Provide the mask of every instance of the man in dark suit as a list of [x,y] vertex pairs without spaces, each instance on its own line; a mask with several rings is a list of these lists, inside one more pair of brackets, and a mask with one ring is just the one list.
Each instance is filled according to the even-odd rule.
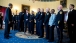
[[49,19],[51,15],[50,12],[50,8],[46,8],[46,13],[44,21],[46,32],[46,39],[49,39],[49,25],[48,22],[49,24]]
[[44,30],[43,26],[45,14],[44,11],[44,9],[41,9],[41,13],[38,20],[39,22],[39,27],[40,33],[39,31],[40,37],[38,38],[43,38],[44,36]]
[[62,5],[59,5],[58,8],[58,13],[57,13],[55,21],[57,30],[58,38],[58,39],[57,43],[62,43],[63,35],[64,22],[64,13],[62,9]]
[[29,25],[30,23],[29,27],[32,35],[33,33],[34,35],[34,20],[35,18],[34,11],[32,11],[29,19]]
[[40,10],[40,8],[38,8],[38,12],[36,14],[36,35],[40,36],[38,35],[40,35],[39,32],[40,32],[39,29],[39,21],[38,20],[41,13]]
[[2,29],[3,19],[2,13],[0,13],[0,29]]
[[13,6],[10,2],[9,5],[9,6],[6,10],[5,21],[4,19],[5,23],[5,27],[4,38],[9,39],[10,35],[9,37],[10,30],[10,26],[12,22],[12,14],[11,10]]
[[30,14],[28,10],[26,8],[26,13],[24,15],[24,35],[28,27],[28,32],[31,33],[31,30],[29,26],[30,25],[29,22]]
[[24,19],[25,9],[23,9],[22,12],[19,13],[19,24],[20,22],[19,28],[20,26],[19,31],[24,31]]
[[75,41],[76,37],[76,10],[74,9],[74,5],[72,4],[70,4],[69,8],[70,10],[68,14],[68,18],[67,22],[68,26],[68,32],[70,40],[71,43],[76,43],[76,39]]

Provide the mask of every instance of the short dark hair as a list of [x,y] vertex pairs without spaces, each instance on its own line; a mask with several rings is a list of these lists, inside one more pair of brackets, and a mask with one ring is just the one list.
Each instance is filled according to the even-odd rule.
[[12,6],[12,3],[7,4],[10,6]]
[[73,4],[70,4],[74,9],[75,5]]
[[55,9],[51,9],[54,11],[55,13]]

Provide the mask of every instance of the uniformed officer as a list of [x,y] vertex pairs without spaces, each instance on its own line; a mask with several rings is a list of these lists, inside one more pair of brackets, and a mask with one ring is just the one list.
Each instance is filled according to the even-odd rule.
[[46,33],[46,39],[49,39],[49,25],[48,22],[49,24],[49,19],[51,15],[50,13],[50,9],[48,8],[46,8],[46,13],[44,21]]
[[19,20],[20,25],[18,26],[20,26],[19,31],[24,31],[24,19],[25,9],[23,9],[22,12],[19,13],[19,18],[20,22]]
[[26,13],[24,15],[24,35],[28,27],[28,32],[30,33],[29,21],[30,15],[29,11],[26,9]]
[[56,24],[57,32],[58,36],[58,40],[57,43],[62,43],[63,35],[64,22],[64,13],[62,9],[62,5],[59,5],[58,8],[58,12],[55,20]]
[[14,30],[18,30],[18,15],[16,15],[18,14],[14,15]]
[[4,14],[0,13],[0,29],[2,29],[3,20],[3,16],[2,15]]
[[51,15],[49,21],[49,42],[54,42],[54,33],[55,21],[56,14],[54,13],[55,11],[53,8],[51,11]]
[[39,35],[39,31],[40,33],[39,28],[39,21],[38,20],[41,13],[40,10],[40,8],[37,9],[36,18],[35,16],[36,20],[36,35],[40,36]]
[[10,2],[9,5],[9,6],[6,10],[5,21],[4,19],[5,23],[5,27],[4,36],[5,39],[9,39],[11,37],[9,35],[10,31],[10,27],[12,20],[12,14],[11,10],[13,6]]
[[40,37],[38,38],[43,38],[44,36],[44,26],[43,28],[44,19],[45,15],[43,7],[41,10],[41,13],[38,20],[39,22],[39,27],[40,33],[39,31]]
[[32,11],[29,19],[29,26],[31,34],[34,34],[34,20],[35,18],[34,11]]

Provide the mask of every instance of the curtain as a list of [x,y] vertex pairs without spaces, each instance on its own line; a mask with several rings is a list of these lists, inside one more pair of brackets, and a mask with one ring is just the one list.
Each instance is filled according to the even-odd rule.
[[4,21],[5,12],[7,7],[0,6],[0,13],[1,11],[3,15],[3,19]]

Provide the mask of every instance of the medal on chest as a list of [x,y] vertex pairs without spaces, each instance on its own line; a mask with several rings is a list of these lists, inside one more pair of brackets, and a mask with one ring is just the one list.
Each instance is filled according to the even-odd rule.
[[41,14],[42,16],[42,13]]
[[61,21],[58,21],[58,25],[60,22]]
[[49,15],[49,13],[46,14]]
[[59,13],[62,14],[62,12]]

